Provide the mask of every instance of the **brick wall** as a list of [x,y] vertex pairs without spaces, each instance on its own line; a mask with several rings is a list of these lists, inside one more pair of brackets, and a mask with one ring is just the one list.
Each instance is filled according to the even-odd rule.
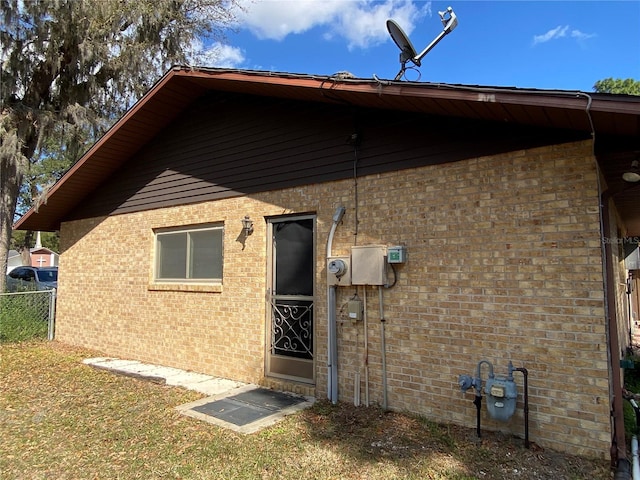
[[[351,180],[321,184],[208,203],[65,223],[62,228],[62,248],[57,335],[60,340],[101,350],[107,354],[185,368],[234,379],[277,386],[279,381],[263,378],[266,307],[265,301],[267,249],[265,216],[310,212],[317,213],[316,342],[316,396],[326,398],[326,316],[325,245],[335,207],[344,204],[347,213],[334,238],[333,255],[348,254],[352,244],[406,244],[409,261],[396,267],[397,285],[383,290],[389,407],[475,428],[475,410],[472,390],[463,396],[456,382],[459,374],[473,374],[480,359],[493,362],[496,375],[506,375],[508,360],[530,372],[530,439],[538,444],[590,456],[607,457],[610,444],[608,374],[596,173],[590,142],[580,142],[359,178],[357,184]],[[154,228],[224,221],[224,286],[216,292],[150,290]],[[352,402],[356,375],[361,374],[360,399],[382,404],[381,332],[377,287],[342,288],[338,292],[339,399]],[[364,391],[364,322],[351,323],[339,309],[356,292],[367,301],[369,392]],[[522,377],[515,373],[520,393],[516,415],[507,423],[496,423],[483,411],[483,428],[504,430],[523,436]],[[255,231],[243,245],[238,240],[244,215],[255,220]],[[287,384],[305,394],[308,388]]]

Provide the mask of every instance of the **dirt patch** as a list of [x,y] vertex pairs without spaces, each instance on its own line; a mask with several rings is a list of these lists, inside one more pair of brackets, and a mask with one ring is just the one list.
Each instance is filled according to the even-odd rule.
[[315,437],[340,444],[344,451],[356,457],[376,460],[397,461],[405,459],[431,463],[431,476],[425,478],[514,479],[587,479],[592,480],[614,478],[608,461],[581,458],[542,448],[531,441],[529,449],[525,448],[523,439],[497,432],[482,432],[482,437],[478,439],[475,429],[452,425],[437,424],[419,417],[384,411],[376,407],[358,407],[345,403],[334,405],[320,400],[315,406],[301,414]]

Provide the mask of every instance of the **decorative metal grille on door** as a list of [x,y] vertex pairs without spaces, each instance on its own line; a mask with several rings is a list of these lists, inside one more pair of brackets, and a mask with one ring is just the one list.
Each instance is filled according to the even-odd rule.
[[301,300],[278,300],[272,297],[272,334],[271,339],[272,353],[282,355],[313,359],[313,302]]

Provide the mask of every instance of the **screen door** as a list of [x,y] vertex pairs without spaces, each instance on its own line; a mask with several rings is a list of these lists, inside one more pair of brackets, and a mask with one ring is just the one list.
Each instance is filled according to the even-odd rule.
[[270,221],[271,251],[269,292],[267,296],[269,300],[269,316],[267,338],[266,375],[284,377],[309,383],[314,382],[314,313],[315,217],[291,217]]

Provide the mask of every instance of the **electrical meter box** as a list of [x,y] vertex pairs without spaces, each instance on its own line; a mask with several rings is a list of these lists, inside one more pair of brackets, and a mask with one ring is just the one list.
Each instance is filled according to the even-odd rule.
[[386,272],[386,260],[387,248],[383,245],[365,245],[363,246],[353,246],[351,249],[351,283],[354,285],[384,285],[387,283]]
[[351,286],[351,278],[350,257],[329,257],[327,265],[327,282],[329,286]]
[[399,245],[397,246],[391,246],[387,247],[387,262],[391,264],[402,264],[406,262],[406,247]]

